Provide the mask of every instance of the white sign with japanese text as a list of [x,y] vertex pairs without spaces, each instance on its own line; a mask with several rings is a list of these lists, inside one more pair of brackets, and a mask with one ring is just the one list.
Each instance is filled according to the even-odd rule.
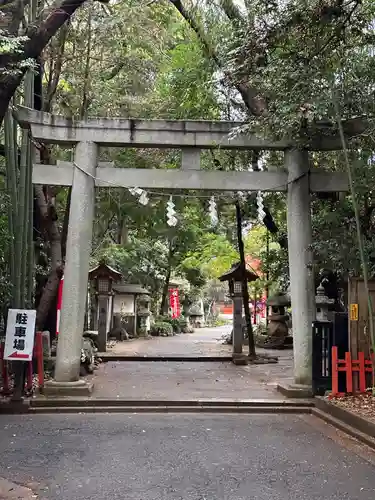
[[33,356],[34,337],[35,333],[36,310],[31,310],[9,309],[8,314],[4,354],[4,359],[9,360],[31,361]]

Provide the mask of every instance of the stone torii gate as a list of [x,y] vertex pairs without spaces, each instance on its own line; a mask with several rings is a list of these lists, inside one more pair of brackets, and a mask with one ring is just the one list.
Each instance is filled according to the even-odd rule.
[[[311,170],[307,150],[295,149],[292,142],[284,141],[272,142],[241,134],[230,141],[229,132],[242,123],[199,121],[176,121],[105,118],[77,121],[21,107],[16,112],[16,117],[22,127],[29,129],[34,140],[75,148],[74,162],[61,162],[57,165],[35,164],[33,168],[33,184],[72,186],[64,277],[63,302],[54,381],[46,383],[46,394],[86,394],[91,391],[88,383],[79,379],[81,341],[83,328],[94,215],[95,187],[136,187],[154,189],[180,189],[238,191],[287,191],[288,241],[294,345],[294,388],[312,389],[312,323],[315,318],[315,294],[310,246],[312,242],[310,192],[337,192],[349,190],[346,174]],[[200,151],[214,148],[237,150],[284,150],[284,170],[269,172],[232,172],[200,170]],[[118,168],[98,163],[98,150],[100,146],[109,147],[176,148],[182,151],[181,170]],[[338,138],[322,137],[309,144],[309,150],[331,150],[340,149]]]

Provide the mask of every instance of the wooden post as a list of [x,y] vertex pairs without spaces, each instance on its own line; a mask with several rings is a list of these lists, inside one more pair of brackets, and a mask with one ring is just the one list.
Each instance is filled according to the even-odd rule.
[[339,392],[338,381],[338,350],[337,346],[333,346],[331,351],[332,355],[332,396],[337,396],[338,392]]
[[249,357],[255,358],[256,356],[255,345],[253,333],[251,320],[251,316],[249,304],[249,300],[248,285],[246,274],[246,264],[245,259],[244,246],[242,236],[242,218],[240,204],[237,200],[235,204],[236,208],[237,234],[240,259],[243,274],[242,281],[242,287],[243,305],[245,314],[247,329],[248,337],[249,353]]
[[43,345],[43,339],[42,332],[36,332],[36,346],[37,366],[38,376],[39,392],[43,393],[44,389],[44,368]]
[[98,298],[99,317],[98,322],[98,350],[101,352],[106,352],[107,336],[107,318],[108,296],[106,295],[99,295]]

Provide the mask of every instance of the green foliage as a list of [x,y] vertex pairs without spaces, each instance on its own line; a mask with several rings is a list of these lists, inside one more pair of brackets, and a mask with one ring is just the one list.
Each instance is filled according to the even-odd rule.
[[181,24],[177,24],[173,34],[175,39],[174,46],[168,52],[161,66],[159,76],[156,82],[155,95],[155,102],[159,117],[172,117],[176,119],[219,119],[220,112],[214,86],[212,62],[204,56],[201,45],[189,28]]
[[[322,200],[315,196],[313,203],[313,250],[317,271],[323,268],[331,269],[337,272],[339,276],[346,278],[350,275],[360,276],[362,272],[355,227],[355,221],[352,203],[350,196],[345,196],[337,199]],[[357,198],[360,209],[361,232],[364,242],[365,255],[368,263],[370,276],[375,277],[375,253],[374,249],[375,215],[375,194],[372,188],[375,169],[371,153],[362,152],[361,157],[353,160]]]
[[29,39],[27,36],[12,36],[7,34],[4,30],[0,29],[0,53],[1,55],[17,53],[22,53],[22,44]]
[[[8,58],[10,59],[15,56],[22,54],[23,48],[23,44],[28,40],[28,36],[14,36],[9,34],[1,28],[0,31],[0,57]],[[17,74],[26,69],[31,68],[35,65],[33,59],[29,58],[17,60],[7,63],[4,68],[1,68],[1,71],[4,76],[8,75]]]
[[186,270],[187,274],[191,269],[199,269],[207,279],[217,278],[229,269],[234,262],[238,261],[238,254],[233,246],[224,235],[212,233],[205,233],[202,237],[194,250],[188,253],[182,264],[182,268]]
[[[332,93],[339,95],[341,112],[344,119],[365,114],[374,115],[374,102],[368,97],[372,94],[374,60],[371,50],[374,46],[375,38],[371,27],[373,22],[375,11],[374,3],[370,0],[359,2],[353,0],[343,3],[326,0],[291,1],[286,4],[277,4],[257,0],[248,5],[248,17],[244,23],[235,27],[232,48],[228,60],[228,66],[239,81],[245,81],[264,98],[268,112],[251,120],[251,126],[277,137],[293,134],[297,138],[306,127],[322,120],[336,122],[335,110],[332,104]],[[323,132],[330,133],[328,127]]]
[[110,245],[102,250],[98,255],[98,260],[104,257],[110,265],[116,268],[123,274],[123,278],[126,282],[133,283],[138,283],[144,286],[154,293],[160,292],[165,276],[166,271],[168,264],[168,249],[163,241],[156,241],[150,238],[144,238],[140,239],[134,238],[125,245]]
[[156,322],[151,326],[150,331],[150,335],[153,336],[172,336],[173,334],[173,326],[168,322]]
[[179,333],[187,331],[188,326],[188,322],[187,321],[184,317],[174,318],[173,318],[169,316],[160,316],[156,318],[155,323],[167,323],[171,325],[173,329],[173,333]]

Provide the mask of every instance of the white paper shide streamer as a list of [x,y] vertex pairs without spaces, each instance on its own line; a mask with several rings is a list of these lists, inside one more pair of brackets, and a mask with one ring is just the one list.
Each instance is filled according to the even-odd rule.
[[257,203],[257,213],[259,222],[261,222],[262,223],[266,214],[264,210],[263,199],[262,193],[259,191],[258,190],[256,199]]
[[175,215],[176,215],[175,207],[172,196],[170,196],[169,200],[167,203],[166,213],[168,226],[173,227],[177,226],[178,220]]
[[133,196],[138,197],[138,202],[143,205],[145,206],[146,205],[149,203],[149,198],[147,192],[142,189],[138,187],[133,187],[135,188],[129,188],[128,190]]
[[209,201],[209,215],[211,220],[211,224],[213,227],[217,226],[218,222],[219,222],[218,217],[217,208],[214,196],[211,196],[211,197]]

